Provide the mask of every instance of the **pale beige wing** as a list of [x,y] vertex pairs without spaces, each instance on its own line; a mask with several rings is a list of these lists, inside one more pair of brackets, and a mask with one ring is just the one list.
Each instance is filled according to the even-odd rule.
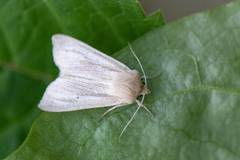
[[114,76],[116,72],[132,72],[127,66],[120,62],[106,55],[84,43],[77,40],[68,36],[57,34],[52,37],[53,45],[53,55],[55,64],[59,67],[60,71],[59,77],[48,86],[44,94],[42,99],[39,104],[39,108],[43,110],[56,112],[78,110],[84,109],[126,104],[127,100],[118,96],[112,94],[112,89],[114,88],[112,83]]

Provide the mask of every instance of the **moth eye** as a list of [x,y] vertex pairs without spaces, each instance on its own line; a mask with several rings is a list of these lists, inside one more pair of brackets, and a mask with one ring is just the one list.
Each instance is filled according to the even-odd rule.
[[78,95],[77,98],[78,99],[79,99]]

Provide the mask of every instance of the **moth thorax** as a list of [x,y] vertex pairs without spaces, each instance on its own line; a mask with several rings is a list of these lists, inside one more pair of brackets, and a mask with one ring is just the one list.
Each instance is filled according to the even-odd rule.
[[133,103],[138,96],[141,95],[150,93],[149,89],[143,84],[140,76],[138,71],[134,70],[130,70],[132,71],[116,72],[114,72],[113,86],[110,90],[111,94],[120,98],[126,103],[129,104]]

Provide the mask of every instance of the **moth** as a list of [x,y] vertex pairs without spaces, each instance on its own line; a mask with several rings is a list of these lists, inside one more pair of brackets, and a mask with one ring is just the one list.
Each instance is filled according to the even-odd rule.
[[[71,111],[103,107],[114,106],[105,112],[100,118],[100,119],[110,111],[118,107],[123,106],[137,102],[138,106],[139,106],[134,114],[123,130],[119,137],[120,138],[125,130],[141,107],[144,107],[153,117],[153,115],[143,104],[144,96],[150,92],[148,88],[145,73],[139,60],[129,44],[130,48],[140,65],[144,76],[141,78],[138,71],[129,69],[126,65],[103,53],[76,39],[66,35],[57,34],[52,36],[53,54],[54,61],[60,72],[58,78],[49,84],[38,106],[41,110],[52,112],[60,112]],[[141,102],[136,98],[139,96],[143,96]],[[145,85],[142,81],[143,78],[145,81]]]

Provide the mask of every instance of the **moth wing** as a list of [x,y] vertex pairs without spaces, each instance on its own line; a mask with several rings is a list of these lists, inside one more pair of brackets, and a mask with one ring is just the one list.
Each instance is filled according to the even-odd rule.
[[60,70],[60,74],[65,74],[73,76],[79,76],[87,78],[96,79],[96,72],[100,72],[99,76],[101,76],[102,72],[109,71],[131,71],[127,66],[111,57],[103,53],[84,43],[74,38],[65,35],[59,34],[57,34],[52,37],[53,49],[53,55],[55,64],[57,65]]
[[108,106],[112,106],[120,104],[124,104],[124,100],[118,97],[109,95],[108,90],[110,86],[98,85],[96,81],[92,84],[81,79],[77,77],[59,77],[48,86],[44,94],[42,99],[39,104],[39,108],[46,111],[55,111],[53,112],[69,111],[85,109],[103,107]]
[[84,109],[101,107],[110,106],[122,104],[122,105],[127,104],[125,100],[120,97],[110,94],[114,91],[111,90],[114,88],[112,82],[114,78],[113,75],[117,72],[122,72],[131,71],[127,66],[120,62],[106,55],[82,42],[68,36],[62,35],[57,34],[52,37],[53,45],[53,55],[55,64],[59,67],[60,71],[59,77],[48,86],[44,94],[42,99],[39,104],[39,108],[46,111],[52,111],[56,112],[78,110]]

